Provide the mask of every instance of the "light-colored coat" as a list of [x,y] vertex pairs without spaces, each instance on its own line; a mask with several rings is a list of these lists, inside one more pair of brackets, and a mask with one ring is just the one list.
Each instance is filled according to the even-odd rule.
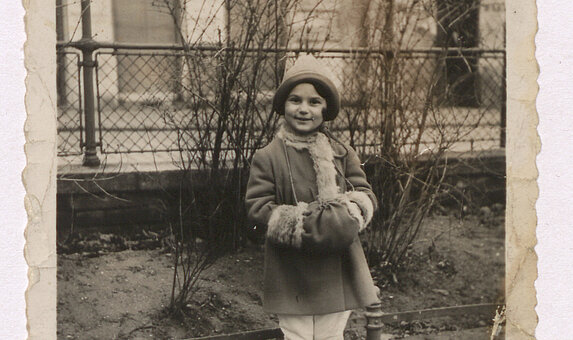
[[[318,199],[327,199],[334,195],[344,197],[360,208],[349,213],[356,214],[364,227],[368,224],[376,207],[377,202],[354,150],[347,146],[348,153],[343,146],[320,133],[313,138],[302,138],[292,134],[282,128],[272,142],[264,148],[256,152],[252,162],[246,196],[246,202],[250,220],[259,227],[267,228],[267,238],[265,247],[264,308],[267,312],[279,314],[292,314],[305,315],[330,313],[362,307],[377,302],[376,292],[359,238],[355,239],[349,248],[337,254],[311,254],[300,249],[300,234],[307,204]],[[286,246],[276,246],[281,243]]]

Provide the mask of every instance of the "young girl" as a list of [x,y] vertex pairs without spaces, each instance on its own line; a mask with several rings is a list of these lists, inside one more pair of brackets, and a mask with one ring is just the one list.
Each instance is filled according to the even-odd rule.
[[[264,289],[264,310],[278,315],[279,324],[287,340],[304,339],[343,339],[343,332],[352,309],[366,306],[377,301],[377,289],[373,283],[357,233],[370,222],[377,202],[354,150],[335,139],[322,124],[337,117],[340,105],[339,93],[329,77],[329,72],[312,56],[304,55],[286,72],[283,81],[275,93],[273,102],[274,110],[285,118],[272,142],[256,152],[252,162],[246,196],[249,217],[257,228],[266,228]],[[342,224],[342,233],[316,237],[316,224],[329,220],[313,217],[331,202],[337,202],[329,209],[337,211],[335,223],[345,218],[352,223]],[[321,251],[328,244],[329,250]]]

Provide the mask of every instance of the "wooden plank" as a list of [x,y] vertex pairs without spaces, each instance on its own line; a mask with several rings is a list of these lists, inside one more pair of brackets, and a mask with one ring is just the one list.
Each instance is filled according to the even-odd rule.
[[196,338],[186,339],[189,340],[256,340],[279,339],[283,339],[284,337],[282,331],[278,328],[274,328],[272,329],[265,329],[252,331],[240,332],[231,334],[227,334],[214,336],[209,336]]
[[427,319],[431,318],[451,316],[457,316],[465,314],[477,315],[482,314],[490,314],[494,316],[498,305],[490,303],[485,304],[465,305],[459,306],[445,307],[439,308],[411,311],[392,313],[384,314],[382,317],[382,323],[395,323],[403,321],[410,322],[410,321]]

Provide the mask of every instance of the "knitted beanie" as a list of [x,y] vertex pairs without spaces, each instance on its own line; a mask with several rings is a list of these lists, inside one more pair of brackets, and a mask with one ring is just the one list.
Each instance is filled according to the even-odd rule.
[[284,106],[287,98],[292,89],[297,85],[301,83],[310,83],[323,89],[327,92],[325,96],[327,104],[327,109],[323,116],[324,121],[333,120],[338,114],[340,107],[340,97],[337,89],[330,77],[332,73],[311,54],[302,55],[295,61],[294,65],[285,72],[282,83],[279,86],[273,98],[273,109],[280,115],[284,115]]

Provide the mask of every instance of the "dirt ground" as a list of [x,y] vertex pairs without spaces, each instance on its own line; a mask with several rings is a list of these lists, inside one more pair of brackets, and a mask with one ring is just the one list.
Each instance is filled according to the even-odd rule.
[[[276,317],[262,312],[263,253],[260,247],[253,246],[220,259],[204,273],[184,315],[173,316],[167,312],[172,287],[174,258],[159,242],[151,242],[145,247],[127,246],[132,249],[118,251],[104,245],[117,244],[113,236],[101,234],[96,241],[82,240],[72,248],[65,249],[58,257],[58,296],[57,301],[58,339],[180,339],[258,329],[277,327]],[[373,277],[381,289],[383,311],[390,312],[479,303],[503,303],[504,265],[504,233],[503,212],[488,208],[475,215],[461,219],[453,214],[429,217],[419,238],[409,251],[407,262],[392,280],[386,280],[377,267],[372,268]],[[461,316],[457,318],[443,318],[383,326],[389,339],[409,338],[413,339],[489,339],[491,316]],[[345,332],[345,339],[360,339],[365,335],[363,311],[356,311],[352,315]]]

